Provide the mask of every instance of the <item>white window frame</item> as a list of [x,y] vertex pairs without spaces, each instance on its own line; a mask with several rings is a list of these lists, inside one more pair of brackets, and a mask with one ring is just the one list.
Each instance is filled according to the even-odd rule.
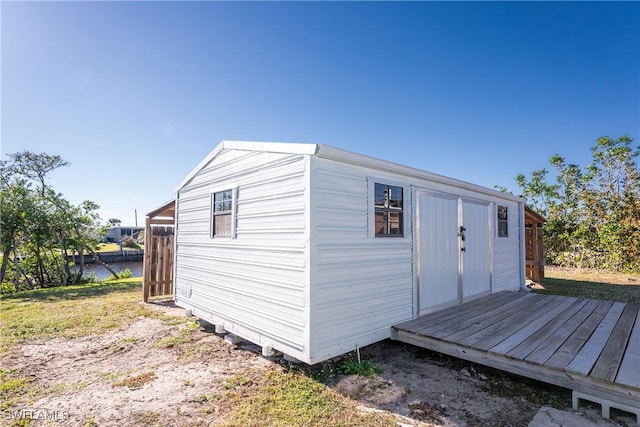
[[[226,186],[214,189],[210,193],[210,203],[209,208],[210,212],[209,223],[209,235],[211,239],[236,239],[237,219],[237,198],[238,188],[237,184],[232,186]],[[230,211],[231,220],[230,235],[215,235],[214,217],[215,218],[214,212],[215,194],[220,193],[226,191],[231,191],[232,195],[231,204],[231,213]]]

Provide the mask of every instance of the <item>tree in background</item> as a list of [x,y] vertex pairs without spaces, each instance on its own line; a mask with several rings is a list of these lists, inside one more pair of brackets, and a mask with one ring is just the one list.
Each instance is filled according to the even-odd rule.
[[602,268],[618,271],[640,272],[640,174],[636,160],[640,152],[637,146],[633,146],[633,139],[625,136],[615,139],[606,136],[597,139],[592,149],[593,162],[583,169],[575,164],[567,163],[563,156],[553,155],[549,162],[556,170],[556,180],[549,183],[547,169],[534,170],[528,178],[521,174],[516,177],[516,181],[529,205],[548,219],[545,225],[545,245],[548,264],[578,267]]
[[2,266],[0,270],[0,283],[11,282],[16,289],[62,285],[77,283],[82,280],[83,266],[82,262],[78,265],[68,260],[85,252],[94,253],[99,242],[101,229],[97,212],[99,208],[94,202],[86,201],[76,207],[46,183],[49,174],[58,168],[69,165],[62,158],[42,153],[23,152],[8,155],[8,160],[0,162],[0,208],[2,212],[0,219],[0,247],[2,251]]

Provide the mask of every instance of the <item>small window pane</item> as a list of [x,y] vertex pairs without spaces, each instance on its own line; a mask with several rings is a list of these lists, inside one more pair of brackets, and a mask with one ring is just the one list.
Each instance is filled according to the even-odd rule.
[[390,186],[389,188],[390,196],[389,203],[389,207],[393,208],[397,208],[401,209],[402,207],[403,195],[403,191],[401,187],[394,187]]
[[231,214],[224,214],[222,215],[216,215],[214,218],[214,236],[229,236],[231,233]]
[[375,233],[378,234],[385,234],[386,219],[387,215],[385,212],[376,211],[375,216]]
[[389,218],[388,222],[389,226],[389,234],[394,235],[398,235],[402,233],[401,223],[401,219],[402,215],[401,212],[391,212],[388,214]]
[[375,184],[375,206],[383,207],[387,207],[387,198],[388,186],[380,184]]
[[214,193],[214,212],[218,212],[231,211],[232,209],[232,194],[231,190],[226,190],[226,191]]
[[501,220],[507,220],[508,218],[508,208],[504,206],[498,206],[498,219]]

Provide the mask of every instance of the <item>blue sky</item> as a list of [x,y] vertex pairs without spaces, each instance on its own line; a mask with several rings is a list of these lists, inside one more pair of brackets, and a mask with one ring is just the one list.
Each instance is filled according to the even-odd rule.
[[2,30],[1,120],[2,154],[25,150],[60,155],[72,165],[51,174],[51,184],[73,202],[91,199],[102,206],[102,218],[117,217],[132,225],[136,209],[141,224],[145,213],[172,198],[176,185],[223,139],[322,143],[488,186],[501,185],[517,191],[514,176],[547,166],[549,158],[556,152],[583,166],[591,160],[589,148],[600,135],[640,137],[640,2],[526,2],[295,3],[159,2],[65,2],[23,3],[3,1],[0,6]]

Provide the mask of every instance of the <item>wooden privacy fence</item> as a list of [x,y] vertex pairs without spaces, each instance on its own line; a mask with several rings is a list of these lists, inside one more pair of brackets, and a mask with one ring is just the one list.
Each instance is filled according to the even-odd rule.
[[146,303],[152,297],[168,297],[173,295],[173,269],[174,247],[174,231],[173,218],[175,214],[175,201],[170,201],[158,209],[148,214],[146,219],[144,261],[143,268],[143,299]]
[[148,301],[150,297],[163,296],[169,296],[173,295],[173,227],[151,227],[152,236],[145,236],[144,292],[144,302]]
[[525,257],[526,277],[536,282],[540,282],[544,277],[545,255],[543,241],[543,225],[546,219],[526,206],[525,211]]

